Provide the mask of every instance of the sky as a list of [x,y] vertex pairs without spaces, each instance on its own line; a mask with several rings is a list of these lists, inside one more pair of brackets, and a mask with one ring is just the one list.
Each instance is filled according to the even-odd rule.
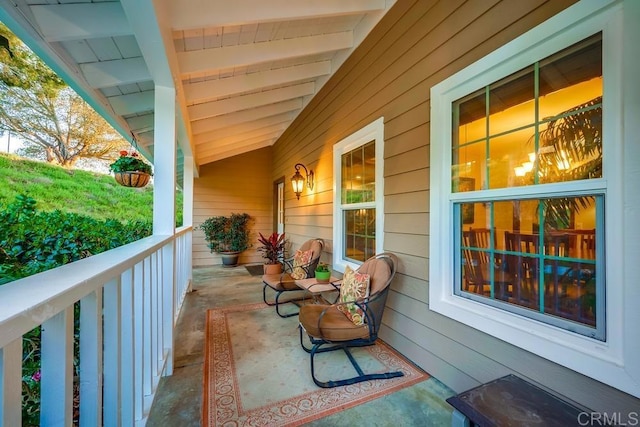
[[9,153],[14,153],[17,149],[22,147],[22,140],[15,135],[16,134],[12,134],[9,141],[9,132],[5,132],[0,138],[0,152]]

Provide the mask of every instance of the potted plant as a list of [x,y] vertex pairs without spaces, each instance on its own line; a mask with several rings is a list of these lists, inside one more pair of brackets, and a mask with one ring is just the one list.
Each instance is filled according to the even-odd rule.
[[221,254],[223,265],[228,266],[237,265],[239,254],[250,247],[249,232],[248,224],[251,218],[248,213],[232,213],[231,216],[214,216],[208,218],[196,228],[204,232],[206,242],[212,253],[215,252]]
[[266,260],[264,264],[264,274],[280,274],[282,271],[282,260],[284,256],[284,251],[286,242],[284,233],[280,234],[274,231],[270,236],[266,237],[260,233],[258,241],[260,244],[258,250]]
[[152,169],[150,165],[142,159],[138,153],[134,151],[130,152],[126,150],[121,150],[119,158],[109,165],[110,170],[114,172],[114,178],[119,184],[128,187],[143,187],[147,185],[152,175]]
[[318,283],[328,283],[330,279],[331,273],[331,272],[327,264],[323,262],[319,262],[315,270],[315,277]]

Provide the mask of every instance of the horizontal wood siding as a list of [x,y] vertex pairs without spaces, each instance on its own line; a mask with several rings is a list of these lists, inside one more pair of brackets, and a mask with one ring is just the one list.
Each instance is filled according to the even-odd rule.
[[247,212],[252,218],[250,224],[253,247],[242,253],[239,259],[239,264],[264,262],[257,250],[257,241],[258,233],[269,234],[273,231],[272,203],[273,204],[272,148],[268,147],[205,165],[200,170],[200,177],[194,180],[194,207],[193,266],[203,266],[221,264],[220,255],[211,252],[205,242],[202,231],[196,229],[207,217]]
[[496,49],[571,5],[575,0],[490,0],[474,1],[452,0],[399,0],[372,32],[301,113],[274,146],[272,180],[284,175],[288,179],[294,172],[294,164],[300,162],[314,170],[316,181],[313,191],[306,190],[297,201],[287,181],[285,231],[295,245],[309,238],[322,237],[327,243],[326,261],[331,260],[333,178],[332,163],[333,145],[381,116],[385,122],[384,187],[385,201],[385,249],[397,253],[399,260],[399,271],[387,304],[382,335],[385,340],[457,392],[509,373],[515,373],[548,389],[565,395],[576,402],[598,411],[627,410],[638,407],[637,399],[431,311],[428,306],[429,236],[429,125],[430,114],[429,93],[432,86]]

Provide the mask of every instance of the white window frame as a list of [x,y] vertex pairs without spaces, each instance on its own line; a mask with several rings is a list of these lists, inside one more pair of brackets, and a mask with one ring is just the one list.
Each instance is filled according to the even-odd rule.
[[346,205],[349,209],[358,208],[376,208],[376,253],[382,252],[384,245],[384,176],[383,172],[384,156],[384,118],[381,117],[335,144],[333,148],[333,161],[334,167],[333,190],[334,197],[333,204],[333,269],[343,272],[348,264],[353,269],[358,268],[358,264],[346,258],[343,249],[344,238],[343,209],[341,197],[342,168],[341,159],[342,155],[351,151],[373,140],[375,141],[375,201],[364,203]]
[[[640,7],[632,1],[601,1],[583,0],[435,86],[431,89],[430,262],[429,308],[448,317],[640,398],[640,338],[636,331],[640,320],[638,300],[633,306],[625,302],[629,294],[640,294],[633,286],[638,283],[625,283],[623,248],[629,247],[627,232],[623,233],[624,211],[631,201],[623,199],[623,186],[630,178],[638,179],[638,172],[623,169],[623,152],[640,151],[637,147],[628,147],[634,139],[624,133],[621,119],[627,108],[639,112],[631,97],[623,98],[623,75],[632,71],[638,74],[638,58],[623,62],[622,41],[638,40],[640,32],[637,25],[622,25],[640,17]],[[452,102],[507,76],[594,34],[603,32],[603,179],[570,183],[571,191],[590,190],[595,186],[606,190],[605,213],[606,285],[606,341],[597,340],[546,324],[454,294],[454,242],[453,203],[457,196],[451,192]],[[539,193],[539,186],[490,190],[496,198],[516,198]],[[545,184],[548,196],[567,191],[567,183]],[[636,198],[635,212],[640,209]],[[627,86],[632,79],[624,79]]]

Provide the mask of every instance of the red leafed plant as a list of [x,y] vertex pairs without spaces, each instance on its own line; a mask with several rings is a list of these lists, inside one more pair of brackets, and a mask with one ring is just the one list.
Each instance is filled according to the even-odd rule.
[[258,241],[261,245],[257,249],[267,261],[266,264],[276,264],[281,263],[282,259],[283,259],[286,242],[285,235],[284,233],[280,234],[274,231],[269,237],[266,237],[260,233]]

